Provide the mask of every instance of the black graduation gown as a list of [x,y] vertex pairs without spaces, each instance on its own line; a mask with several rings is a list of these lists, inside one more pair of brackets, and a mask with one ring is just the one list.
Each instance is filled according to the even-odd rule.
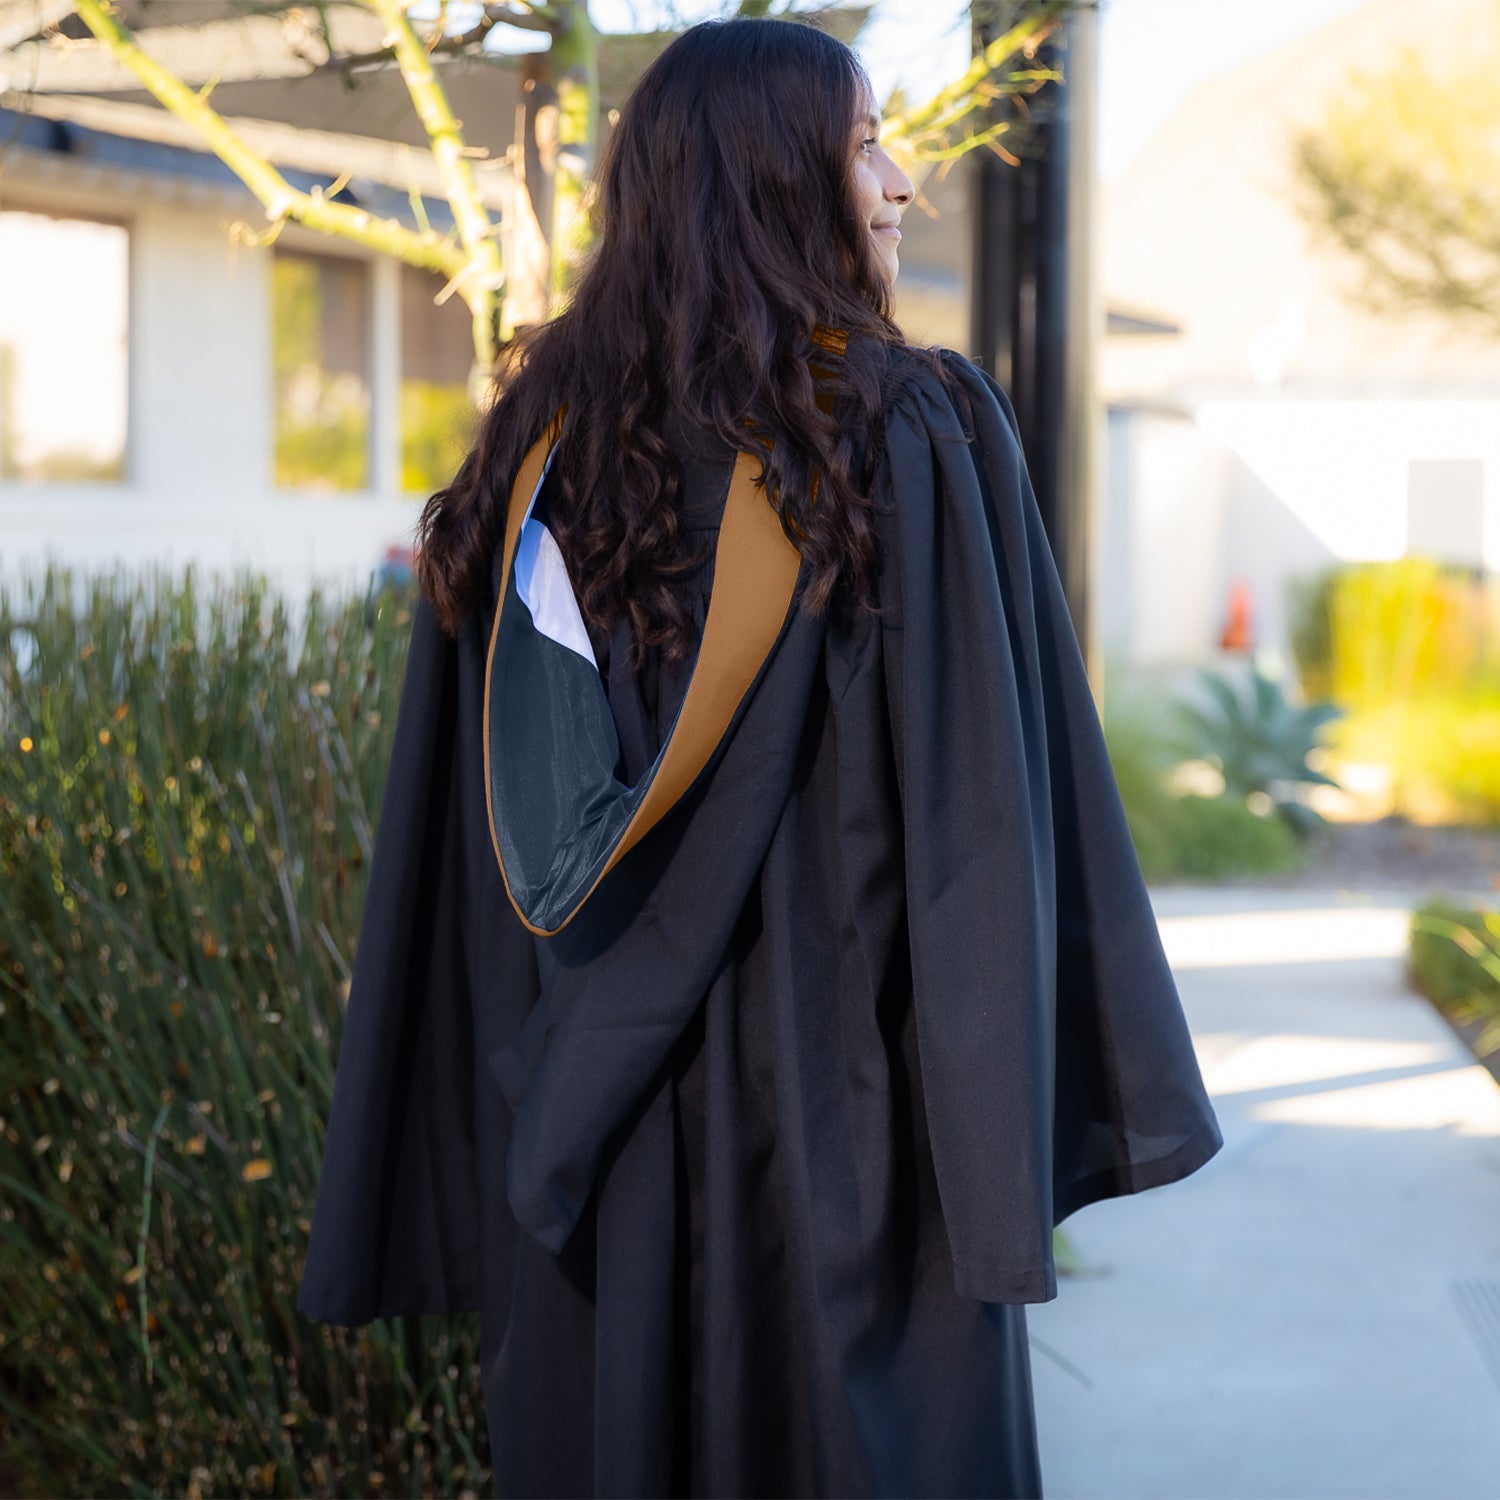
[[[1222,1146],[1113,780],[1096,711],[1003,389],[963,359],[944,356],[973,422],[933,373],[901,355],[877,480],[881,614],[792,612],[714,759],[668,816],[605,877],[573,923],[549,938],[528,930],[508,902],[488,822],[484,752],[486,610],[450,642],[419,604],[343,1038],[299,1310],[342,1325],[406,1313],[480,1312],[485,1404],[500,1495],[1040,1495],[1023,1304],[1056,1296],[1051,1228],[1085,1204],[1184,1178]],[[629,782],[655,754],[691,671],[652,659],[638,681],[624,673],[621,642],[594,638]],[[710,541],[727,469],[705,457],[684,472],[684,504]],[[689,585],[701,618],[713,582],[710,562]]]

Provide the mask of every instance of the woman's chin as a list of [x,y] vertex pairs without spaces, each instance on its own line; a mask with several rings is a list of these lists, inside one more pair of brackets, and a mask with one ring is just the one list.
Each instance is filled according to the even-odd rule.
[[899,269],[899,247],[886,237],[872,234],[871,239],[871,247],[872,253],[869,264],[888,285],[895,282]]

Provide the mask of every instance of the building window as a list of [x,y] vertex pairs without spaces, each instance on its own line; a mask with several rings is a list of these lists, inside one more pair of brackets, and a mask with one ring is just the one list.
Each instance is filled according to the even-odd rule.
[[274,482],[278,486],[332,492],[364,490],[370,482],[369,268],[362,260],[278,248],[273,253]]
[[0,480],[40,482],[124,480],[126,468],[128,288],[128,232],[123,225],[7,208],[0,212],[0,408]]
[[401,466],[403,491],[426,495],[449,484],[477,434],[477,422],[468,398],[467,383],[474,356],[471,310],[455,293],[439,306],[433,300],[444,284],[443,278],[404,264],[401,268]]

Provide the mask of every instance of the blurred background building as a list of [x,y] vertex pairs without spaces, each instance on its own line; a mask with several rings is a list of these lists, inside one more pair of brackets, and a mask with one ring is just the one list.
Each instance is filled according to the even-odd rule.
[[1469,567],[1500,568],[1500,342],[1493,325],[1412,311],[1399,316],[1368,305],[1355,259],[1308,227],[1295,167],[1297,135],[1323,129],[1333,100],[1356,73],[1388,67],[1406,51],[1440,76],[1460,47],[1497,35],[1497,8],[1488,0],[1436,0],[1417,17],[1404,0],[1373,0],[1195,86],[1102,193],[1100,257],[1110,320],[1100,357],[1101,396],[1109,413],[1099,592],[1102,635],[1121,656],[1140,663],[1185,659],[1215,646],[1228,623],[1235,581],[1246,584],[1259,643],[1287,647],[1286,582],[1334,562],[1424,555]]
[[[50,555],[89,567],[154,560],[266,568],[295,590],[315,578],[357,582],[406,539],[418,501],[448,479],[467,441],[468,312],[456,296],[434,305],[441,279],[288,223],[272,245],[250,244],[265,215],[237,177],[56,5],[7,10],[0,136],[0,568],[9,577]],[[1406,0],[1373,0],[1196,83],[1098,198],[1097,264],[1103,293],[1097,364],[1102,432],[1090,547],[1095,639],[1113,659],[1145,666],[1200,662],[1223,650],[1286,645],[1285,580],[1329,562],[1422,553],[1478,568],[1500,560],[1500,341],[1480,324],[1468,336],[1433,315],[1393,316],[1362,304],[1354,260],[1313,232],[1299,211],[1294,147],[1355,70],[1383,64],[1409,44],[1439,65],[1455,40],[1495,20],[1490,0],[1431,0],[1417,29]],[[158,2],[131,16],[163,61],[194,88],[215,80],[213,104],[298,187],[344,182],[338,198],[409,225],[452,223],[419,123],[394,70],[347,85],[336,73],[307,71],[305,17],[244,15],[229,4]],[[908,213],[897,308],[909,335],[972,352],[972,162],[923,183],[924,204]],[[497,55],[445,65],[443,77],[468,139],[489,151],[476,164],[485,205],[506,225],[517,186],[508,162],[521,104],[519,59]],[[616,105],[665,35],[607,37],[601,54],[603,109]],[[377,46],[379,20],[363,6],[334,4],[329,14],[345,51]],[[34,41],[37,18],[58,19],[71,42]]]

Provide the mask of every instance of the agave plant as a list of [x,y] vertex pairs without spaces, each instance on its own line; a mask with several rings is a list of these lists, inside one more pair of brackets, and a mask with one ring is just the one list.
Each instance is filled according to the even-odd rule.
[[1299,784],[1340,785],[1337,781],[1307,764],[1307,756],[1317,746],[1320,727],[1343,713],[1338,706],[1327,700],[1299,706],[1288,703],[1279,680],[1265,673],[1258,663],[1253,666],[1249,694],[1241,693],[1227,677],[1204,668],[1198,674],[1211,704],[1178,703],[1178,714],[1193,750],[1218,766],[1224,778],[1226,796],[1247,797],[1256,792],[1264,793],[1300,836],[1323,822],[1319,814],[1296,795]]

